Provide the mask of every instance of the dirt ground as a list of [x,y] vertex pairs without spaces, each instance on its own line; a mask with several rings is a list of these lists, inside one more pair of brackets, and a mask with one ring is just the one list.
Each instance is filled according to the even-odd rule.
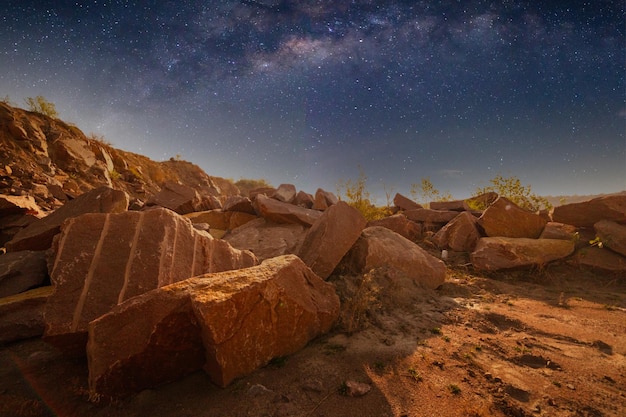
[[0,351],[0,416],[119,416],[190,417],[287,416],[308,417],[355,416],[359,417],[410,416],[626,416],[626,278],[582,270],[570,265],[553,265],[541,270],[511,272],[485,275],[460,266],[450,268],[445,284],[436,290],[406,289],[386,277],[376,277],[369,285],[337,286],[343,291],[344,315],[336,329],[292,356],[276,359],[269,365],[223,389],[213,385],[201,370],[182,379],[111,403],[93,403],[88,400],[86,360],[69,360],[38,339],[5,346]]

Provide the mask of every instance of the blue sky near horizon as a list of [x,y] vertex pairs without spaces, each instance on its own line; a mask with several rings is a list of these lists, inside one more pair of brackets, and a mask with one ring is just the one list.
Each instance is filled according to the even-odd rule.
[[462,199],[497,175],[515,176],[541,194],[563,195],[614,192],[626,189],[626,44],[624,3],[612,1],[500,2],[477,1],[340,0],[134,1],[6,1],[0,5],[0,93],[20,105],[24,97],[42,95],[55,103],[62,119],[76,124],[81,130],[102,135],[114,146],[161,160],[177,155],[202,167],[208,174],[232,178],[265,178],[275,185],[289,182],[311,193],[318,187],[334,191],[339,181],[358,178],[360,167],[368,178],[368,187],[380,198],[384,187],[407,195],[411,185],[428,176],[436,188]]

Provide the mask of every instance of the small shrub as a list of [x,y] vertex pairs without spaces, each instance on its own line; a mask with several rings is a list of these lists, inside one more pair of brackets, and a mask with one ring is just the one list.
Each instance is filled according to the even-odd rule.
[[390,215],[391,215],[391,209],[389,206],[385,207],[378,207],[372,203],[370,193],[367,191],[366,186],[367,178],[362,170],[360,169],[359,178],[355,181],[349,180],[344,182],[342,181],[337,185],[337,189],[340,199],[344,193],[345,195],[345,200],[347,204],[357,209],[364,217],[368,221],[381,219]]
[[[535,212],[543,209],[550,209],[552,206],[549,201],[545,198],[532,193],[530,185],[523,186],[520,180],[514,176],[506,178],[501,175],[498,175],[490,180],[490,185],[476,189],[474,196],[478,196],[490,192],[495,192],[500,196],[507,198],[520,207]],[[487,207],[471,207],[474,209],[482,210]]]
[[437,189],[433,185],[429,177],[425,177],[427,178],[422,178],[420,184],[411,184],[410,195],[417,201],[425,207],[429,206],[429,203],[433,201],[448,201],[452,200],[452,195],[448,192],[442,193]]
[[34,98],[30,97],[25,98],[25,102],[29,110],[52,118],[58,118],[58,113],[56,109],[55,104],[49,101],[43,96],[38,96]]

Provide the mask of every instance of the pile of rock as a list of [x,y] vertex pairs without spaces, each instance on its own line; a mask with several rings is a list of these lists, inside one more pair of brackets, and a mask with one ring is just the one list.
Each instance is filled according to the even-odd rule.
[[[314,195],[296,191],[294,185],[284,184],[276,188],[255,189],[249,196],[232,196],[217,208],[206,209],[196,194],[180,187],[168,187],[164,195],[151,197],[141,210],[129,210],[128,194],[104,186],[81,195],[44,217],[38,217],[37,207],[29,200],[0,196],[0,212],[14,217],[15,229],[0,261],[0,343],[43,334],[43,338],[68,354],[88,356],[90,389],[93,395],[126,395],[203,368],[217,385],[223,386],[280,356],[295,352],[314,338],[328,331],[339,317],[340,300],[328,277],[358,276],[380,268],[402,285],[433,289],[445,282],[446,270],[445,259],[463,253],[476,269],[493,270],[543,265],[561,259],[612,271],[626,272],[626,194],[608,196],[578,204],[558,207],[551,213],[531,213],[494,194],[480,196],[488,206],[484,211],[471,210],[469,201],[433,203],[427,209],[398,194],[394,199],[395,215],[368,223],[358,211],[320,188]],[[25,291],[45,284],[48,279],[53,289]],[[604,247],[591,247],[588,242],[596,238]],[[417,242],[432,245],[425,251]]]

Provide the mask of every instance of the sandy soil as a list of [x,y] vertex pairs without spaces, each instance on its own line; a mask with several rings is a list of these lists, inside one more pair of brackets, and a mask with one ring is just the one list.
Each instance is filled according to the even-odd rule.
[[110,403],[88,401],[86,360],[68,360],[40,340],[31,340],[3,347],[0,351],[0,416],[153,416],[157,417],[240,416],[347,416],[370,417],[395,416],[626,416],[626,279],[594,273],[565,265],[554,265],[542,270],[503,273],[486,276],[461,267],[450,268],[446,283],[436,291],[407,289],[383,274],[367,282],[337,283],[344,299],[344,317],[333,332],[313,342],[296,354],[276,361],[222,390],[211,383],[203,372],[196,372],[181,380]]

